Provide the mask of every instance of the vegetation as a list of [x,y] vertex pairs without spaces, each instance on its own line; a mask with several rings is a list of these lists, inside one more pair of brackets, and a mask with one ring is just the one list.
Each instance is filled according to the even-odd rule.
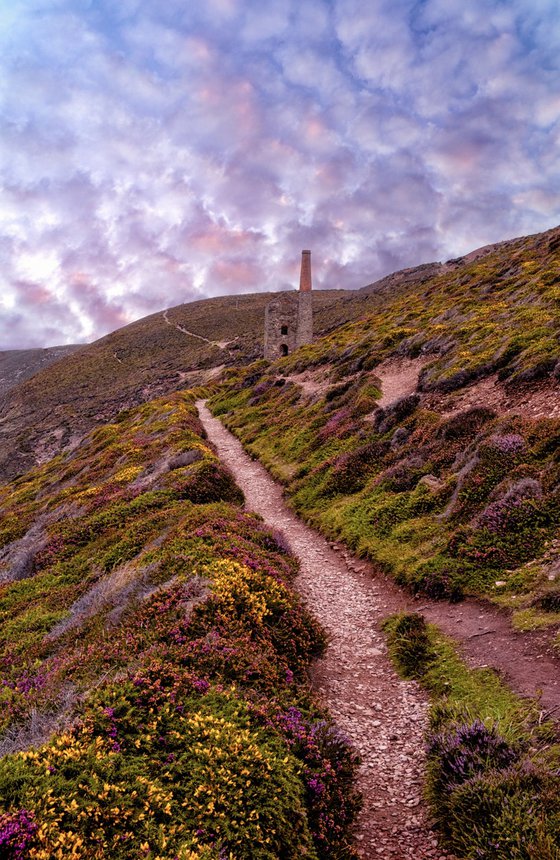
[[[459,600],[466,594],[483,596],[512,609],[518,629],[557,623],[560,616],[557,581],[560,513],[560,420],[494,411],[482,404],[458,411],[456,391],[491,374],[511,393],[542,384],[557,393],[560,378],[559,251],[557,232],[503,246],[480,260],[386,295],[362,320],[347,323],[272,365],[263,362],[228,371],[210,402],[213,410],[283,484],[294,508],[329,537],[343,540],[353,551],[383,566],[402,584],[431,598]],[[428,763],[429,800],[440,827],[454,853],[466,860],[555,860],[560,856],[559,756],[550,724],[542,723],[536,705],[516,699],[491,670],[468,671],[447,642],[415,615],[396,618],[389,626],[390,647],[405,676],[418,679],[432,694]],[[380,409],[377,367],[387,359],[418,359],[425,360],[416,393]]]
[[[556,535],[560,518],[560,421],[498,416],[485,408],[475,408],[449,419],[423,407],[414,396],[390,409],[362,414],[364,400],[372,397],[369,378],[360,375],[338,397],[318,396],[311,402],[293,382],[277,387],[273,381],[278,370],[256,367],[247,372],[233,371],[228,384],[212,399],[213,408],[240,437],[245,446],[285,482],[295,509],[330,537],[343,539],[354,551],[387,567],[399,582],[435,598],[460,599],[465,592],[503,600],[504,595],[526,594],[527,606],[535,594],[547,586],[546,569],[525,564],[546,554]],[[274,419],[275,434],[266,432]]]
[[[12,478],[35,465],[38,459],[49,459],[69,444],[73,444],[92,428],[112,421],[119,412],[181,388],[203,383],[212,369],[224,365],[244,364],[258,356],[262,350],[262,324],[265,306],[271,294],[258,294],[215,298],[183,305],[147,317],[118,330],[58,361],[7,392],[0,402],[3,420],[0,426],[0,481]],[[345,292],[318,292],[313,296],[318,328],[334,319],[357,311]],[[328,309],[336,304],[336,314]],[[5,367],[8,373],[13,361]],[[323,307],[326,315],[323,323]]]
[[393,616],[385,622],[390,652],[403,676],[418,678],[431,695],[430,728],[427,748],[428,770],[428,796],[434,816],[451,850],[467,860],[557,860],[560,849],[560,749],[554,742],[554,727],[543,719],[534,703],[517,698],[490,669],[468,669],[445,637],[417,614]]
[[[462,387],[493,374],[509,394],[537,384],[557,392],[560,379],[560,239],[557,231],[500,245],[479,258],[420,268],[354,293],[314,294],[316,341],[272,365],[258,359],[266,294],[208,300],[151,316],[70,355],[8,392],[2,404],[0,473],[11,478],[0,490],[0,852],[6,858],[150,858],[154,860],[351,859],[349,835],[359,803],[353,784],[356,759],[308,688],[305,668],[325,644],[324,634],[292,589],[296,561],[260,519],[242,510],[242,493],[205,440],[189,393],[172,393],[182,385],[208,382],[213,368],[226,365],[221,384],[213,384],[212,408],[283,483],[296,511],[327,534],[388,569],[401,584],[434,598],[458,600],[465,594],[482,595],[512,609],[519,630],[558,623],[560,602],[556,579],[560,514],[560,420],[498,413],[484,405],[456,409]],[[395,618],[388,625],[389,647],[405,676],[419,680],[432,694],[428,765],[430,802],[452,850],[467,860],[557,860],[560,838],[558,751],[533,704],[519,701],[490,670],[469,671],[444,639],[415,615]],[[381,409],[378,367],[386,359],[422,359],[417,391]]]
[[177,394],[121,414],[115,423],[98,429],[73,453],[57,459],[1,488],[3,576],[19,572],[18,581],[5,581],[0,590],[1,739],[0,794],[4,810],[0,822],[2,857],[51,858],[225,858],[352,857],[348,834],[359,803],[352,782],[356,761],[351,751],[311,695],[304,673],[309,660],[324,647],[324,635],[291,588],[296,562],[257,517],[241,511],[242,494],[203,439],[190,396]]
[[[347,323],[272,365],[262,362],[230,370],[210,404],[244,443],[285,484],[295,509],[329,536],[343,539],[353,550],[387,567],[399,582],[433,597],[460,599],[464,593],[481,594],[507,602],[508,596],[527,595],[515,608],[526,610],[535,596],[548,587],[546,568],[526,568],[527,563],[546,556],[560,524],[560,420],[510,414],[500,415],[482,404],[462,411],[454,409],[454,391],[493,372],[511,392],[544,380],[557,393],[560,374],[560,333],[558,257],[560,249],[548,233],[502,246],[484,258],[383,298],[376,309],[361,320]],[[426,359],[416,392],[382,409],[378,407],[379,385],[375,369],[386,358],[414,358],[420,355]],[[310,393],[301,380],[302,372],[315,384]]]

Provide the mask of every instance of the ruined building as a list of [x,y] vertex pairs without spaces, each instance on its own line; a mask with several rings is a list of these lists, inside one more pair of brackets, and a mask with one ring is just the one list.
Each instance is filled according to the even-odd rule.
[[302,254],[299,292],[283,292],[268,304],[265,311],[265,324],[264,355],[266,359],[272,360],[288,354],[301,345],[312,342],[313,335],[312,306],[311,251],[305,249]]

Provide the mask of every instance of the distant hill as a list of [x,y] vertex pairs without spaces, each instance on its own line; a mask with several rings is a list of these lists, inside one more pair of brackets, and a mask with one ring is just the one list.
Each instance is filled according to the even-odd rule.
[[[205,382],[219,367],[249,362],[262,355],[265,306],[272,296],[269,292],[201,300],[156,313],[116,331],[89,345],[76,348],[62,360],[45,367],[19,384],[5,387],[0,393],[0,480],[11,477],[52,456],[64,447],[75,444],[92,426],[109,421],[122,409],[129,408],[168,392]],[[327,329],[360,315],[364,301],[351,302],[352,294],[341,291],[317,291],[313,294],[317,330]],[[29,351],[16,351],[10,367],[17,367],[17,357]],[[4,372],[6,380],[13,379],[15,371]],[[42,354],[50,350],[37,350]]]
[[39,348],[23,350],[14,350],[0,351],[0,398],[12,388],[28,379],[36,373],[80,348],[80,345],[66,345],[47,348]]

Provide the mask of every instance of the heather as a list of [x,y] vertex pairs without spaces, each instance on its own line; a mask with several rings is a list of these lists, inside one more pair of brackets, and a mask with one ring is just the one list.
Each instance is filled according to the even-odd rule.
[[358,555],[369,558],[391,572],[399,583],[433,598],[461,599],[464,594],[484,595],[523,611],[548,584],[546,564],[535,566],[532,561],[545,557],[557,534],[560,521],[560,421],[519,415],[500,415],[485,407],[472,407],[450,416],[437,412],[416,393],[382,409],[376,406],[375,372],[348,373],[344,386],[340,386],[340,365],[325,373],[325,384],[311,397],[288,375],[284,359],[275,365],[257,364],[248,369],[232,371],[212,399],[213,408],[244,443],[285,485],[295,511],[331,538],[342,539]]
[[556,742],[554,728],[535,702],[515,696],[492,669],[468,669],[449,641],[417,614],[403,614],[388,618],[384,624],[391,655],[399,671],[406,677],[414,677],[428,690],[431,699],[430,724],[427,740],[427,777],[426,794],[439,829],[447,845],[458,857],[475,860],[554,860],[560,853],[560,751]]
[[291,588],[297,565],[278,536],[241,508],[242,495],[203,437],[190,394],[175,394],[120,414],[114,423],[95,430],[80,446],[1,488],[2,526],[0,606],[1,728],[0,795],[3,807],[0,828],[1,856],[39,858],[209,858],[350,857],[349,833],[359,802],[352,784],[356,761],[347,743],[312,697],[305,669],[325,645],[324,634]]
[[[388,568],[400,583],[432,597],[459,599],[464,593],[485,594],[525,612],[539,590],[547,587],[546,570],[525,570],[526,563],[545,556],[560,524],[559,419],[535,418],[521,407],[518,414],[500,414],[483,402],[460,409],[455,399],[469,384],[492,377],[506,394],[529,396],[534,386],[549,385],[551,402],[557,397],[560,372],[558,246],[556,231],[506,243],[475,259],[454,261],[414,283],[395,281],[391,290],[371,285],[359,317],[321,332],[313,343],[272,364],[261,361],[244,368],[230,368],[211,404],[253,456],[257,456],[287,488],[295,510],[330,537],[343,539],[352,550]],[[421,361],[417,391],[379,409],[380,383],[375,370],[385,361]]]

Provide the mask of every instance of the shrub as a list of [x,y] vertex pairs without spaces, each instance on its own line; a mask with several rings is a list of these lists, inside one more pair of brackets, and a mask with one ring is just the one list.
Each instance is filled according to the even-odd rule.
[[438,431],[437,435],[441,438],[449,441],[466,438],[471,438],[477,434],[484,425],[492,420],[496,417],[496,413],[489,409],[484,407],[475,407],[459,413],[444,421]]
[[226,501],[235,504],[243,504],[244,497],[230,472],[217,461],[205,459],[188,468],[175,470],[166,475],[165,486],[173,491],[177,498],[192,501],[197,504],[202,504],[220,501]]
[[375,418],[375,425],[376,429],[380,434],[384,434],[408,417],[415,411],[420,402],[420,397],[417,393],[402,398],[384,409],[380,408],[376,413]]
[[24,860],[28,855],[28,849],[33,842],[37,827],[33,813],[21,808],[16,813],[7,813],[0,815],[0,856],[6,860]]
[[390,651],[404,677],[409,678],[418,678],[424,675],[429,665],[434,660],[434,653],[431,645],[425,620],[422,615],[415,613],[396,615],[387,621],[384,628],[388,634],[388,642]]
[[557,860],[560,856],[560,781],[557,775],[547,772],[525,761],[505,769],[479,774],[467,780],[450,794],[448,805],[447,829],[450,835],[450,847],[461,856],[475,860]]
[[368,442],[351,451],[343,453],[336,458],[323,487],[323,493],[328,494],[346,494],[356,492],[362,488],[367,481],[371,472],[386,452],[388,447],[385,443],[373,442]]
[[393,492],[401,492],[412,490],[429,468],[424,458],[420,456],[412,456],[401,460],[381,473],[377,479],[377,482]]
[[531,604],[535,607],[548,612],[560,612],[560,586],[557,586],[536,597]]
[[490,770],[506,768],[519,758],[520,752],[516,750],[492,728],[488,728],[482,721],[476,720],[470,724],[452,723],[441,732],[430,736],[427,745],[429,784],[429,791],[434,807],[441,811],[437,815],[444,826],[447,815],[447,803],[452,791],[465,782],[475,776],[486,773]]
[[465,571],[468,570],[468,564],[462,564],[455,559],[443,555],[439,555],[430,560],[420,564],[416,569],[411,584],[414,593],[421,593],[434,600],[448,600],[452,602],[459,602],[464,596]]

